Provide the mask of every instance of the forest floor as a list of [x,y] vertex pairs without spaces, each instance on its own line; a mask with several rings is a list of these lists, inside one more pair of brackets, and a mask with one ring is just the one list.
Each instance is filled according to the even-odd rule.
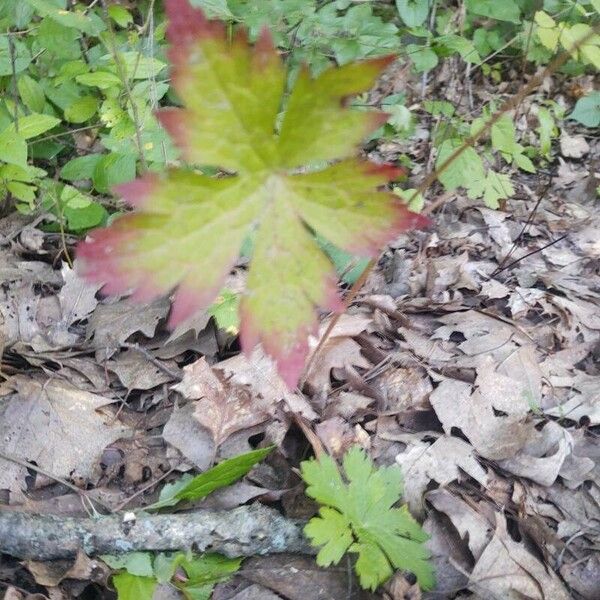
[[[87,517],[91,501],[102,512],[140,509],[155,501],[164,484],[256,447],[275,444],[277,450],[239,482],[192,506],[228,509],[255,502],[273,506],[291,519],[307,519],[316,511],[297,472],[300,461],[323,448],[336,458],[357,443],[379,464],[400,464],[405,478],[405,500],[429,535],[438,584],[432,593],[421,593],[410,577],[396,576],[380,594],[362,592],[345,561],[338,568],[318,569],[312,557],[285,554],[250,558],[231,581],[215,587],[214,600],[331,600],[369,598],[478,598],[485,600],[519,597],[552,599],[600,599],[600,221],[596,192],[600,163],[600,141],[572,123],[555,143],[555,158],[535,175],[513,172],[514,196],[495,211],[456,192],[434,212],[432,228],[401,236],[384,254],[355,302],[337,324],[300,391],[289,393],[268,361],[259,351],[249,358],[239,354],[235,336],[216,329],[208,313],[172,332],[165,330],[169,299],[142,306],[130,304],[127,298],[104,298],[65,261],[65,248],[71,255],[75,238],[44,231],[43,219],[12,214],[0,221],[0,346],[3,350],[0,392],[0,491],[2,502],[27,513]],[[20,561],[5,556],[0,559],[0,583],[9,598],[113,598],[104,564],[79,556],[77,563]],[[431,166],[430,134],[436,120],[425,115],[411,141],[374,140],[366,151],[374,161],[390,161],[407,152],[421,168],[410,175],[415,184]],[[464,95],[477,107],[490,99],[490,89],[441,74],[427,85],[428,96],[459,102]],[[423,84],[399,67],[388,72],[374,95],[408,90],[418,104]],[[573,105],[561,77],[552,77],[536,94]],[[531,97],[520,106],[514,120],[519,131],[527,130]],[[192,392],[216,375],[222,386],[199,398]],[[492,90],[498,98],[518,91],[519,78]],[[174,588],[161,586],[155,598],[177,598]],[[234,277],[244,278],[241,264]]]

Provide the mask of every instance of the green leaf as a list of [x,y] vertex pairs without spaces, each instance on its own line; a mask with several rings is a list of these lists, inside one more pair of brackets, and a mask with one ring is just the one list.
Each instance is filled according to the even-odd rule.
[[[469,147],[457,158],[440,174],[439,179],[444,186],[449,192],[460,187],[468,188],[473,180],[481,180],[485,179],[485,173],[482,159],[473,148]],[[444,141],[440,146],[438,150],[438,155],[436,163],[437,168],[445,162],[458,148],[462,146],[462,141],[458,139],[450,139]]]
[[188,580],[185,587],[193,585],[213,585],[228,578],[239,570],[243,558],[230,558],[214,553],[208,553],[200,556],[196,556],[190,559],[186,558],[179,563],[186,573]]
[[369,259],[355,256],[338,248],[324,239],[317,236],[317,240],[320,246],[332,261],[339,276],[343,282],[349,285],[353,285],[363,272],[369,263]]
[[430,0],[396,0],[396,5],[401,18],[408,27],[416,27],[424,23],[428,15],[430,7]]
[[100,204],[96,202],[75,188],[67,185],[63,189],[60,196],[62,208],[62,212],[67,222],[67,226],[70,231],[78,231],[95,227],[105,223],[108,216],[106,209]]
[[223,289],[215,301],[208,309],[208,313],[213,316],[218,327],[223,330],[232,335],[237,335],[239,332],[240,319],[239,318],[239,307],[240,295],[227,289]]
[[108,8],[108,14],[113,21],[122,28],[126,28],[129,24],[133,22],[133,17],[129,11],[125,8],[117,4],[111,4]]
[[520,152],[516,152],[518,153],[513,154],[513,159],[516,165],[521,169],[525,171],[530,173],[534,173],[537,171],[532,161],[524,154]]
[[81,84],[92,87],[97,87],[103,90],[106,90],[114,87],[119,88],[123,85],[119,77],[113,73],[106,71],[97,71],[92,73],[85,73],[77,76],[76,81]]
[[480,179],[473,179],[467,191],[469,198],[476,198],[483,197],[485,204],[492,209],[497,209],[499,206],[499,200],[503,200],[508,198],[514,194],[514,188],[508,175],[489,170],[486,176]]
[[417,72],[426,72],[436,67],[439,61],[437,54],[428,46],[421,45],[409,44],[406,48],[408,55],[412,61]]
[[600,92],[595,91],[579,99],[576,104],[574,109],[568,117],[569,118],[577,121],[587,127],[596,127],[600,126]]
[[227,20],[235,18],[228,6],[227,0],[192,0],[191,4],[205,11],[208,17],[212,19]]
[[521,24],[520,9],[518,5],[514,0],[466,0],[467,10],[474,14],[483,16],[498,20],[512,22],[517,24]]
[[410,209],[415,212],[420,212],[423,208],[425,204],[425,200],[422,194],[418,192],[418,190],[413,188],[404,190],[399,188],[394,188],[394,193],[407,202]]
[[332,457],[322,456],[319,461],[312,460],[301,463],[301,474],[308,486],[305,493],[323,505],[318,517],[312,518],[305,528],[305,532],[315,546],[321,547],[317,556],[317,563],[322,566],[338,563],[347,550],[359,553],[355,568],[363,586],[374,590],[390,576],[394,569],[403,569],[412,571],[423,589],[432,589],[434,582],[432,567],[428,561],[429,554],[423,543],[428,539],[419,525],[410,515],[406,507],[393,508],[400,499],[402,488],[401,470],[396,465],[377,469],[361,449],[355,447],[348,451],[343,460],[344,480]]
[[182,483],[164,487],[159,497],[159,501],[147,508],[154,510],[164,507],[173,506],[183,500],[192,501],[201,499],[218,489],[230,485],[248,473],[253,466],[265,458],[272,451],[273,446],[256,450],[225,460],[214,467],[195,477]]
[[124,569],[129,574],[141,577],[153,577],[154,573],[152,563],[152,554],[148,552],[128,552],[128,553],[117,555],[101,555],[101,559],[113,569],[118,570]]
[[[167,65],[163,62],[153,57],[145,56],[137,52],[124,52],[119,55],[119,60],[125,68],[128,78],[133,79],[150,79],[156,77]],[[107,57],[111,61],[115,60],[111,57]]]
[[103,158],[103,154],[90,154],[85,156],[74,158],[67,162],[62,168],[60,172],[60,177],[68,181],[79,181],[89,179],[91,179],[99,162]]
[[[186,108],[168,108],[158,113],[161,123],[167,129],[189,165],[218,167],[225,177],[212,178],[192,169],[172,169],[161,175],[150,174],[118,190],[137,210],[116,220],[110,228],[90,235],[78,250],[88,278],[102,280],[113,293],[133,289],[146,299],[176,290],[169,322],[171,328],[205,307],[215,298],[250,232],[255,231],[255,245],[241,306],[241,345],[247,350],[261,342],[290,388],[297,384],[308,350],[308,336],[318,325],[316,307],[337,310],[340,304],[334,267],[313,238],[313,231],[345,251],[363,256],[377,256],[382,245],[404,230],[427,223],[426,219],[409,212],[394,196],[382,189],[398,172],[390,167],[377,167],[357,157],[357,147],[366,136],[385,122],[385,115],[346,108],[342,100],[369,90],[390,58],[376,59],[328,69],[313,79],[306,68],[301,69],[291,90],[287,91],[288,76],[280,56],[265,35],[252,48],[243,31],[229,37],[224,25],[207,21],[200,11],[194,10],[183,0],[166,0],[173,89]],[[95,186],[101,191],[107,187],[96,169]]]
[[[12,76],[13,72],[13,62],[11,56],[9,40],[7,35],[0,36],[0,76]],[[17,74],[22,72],[28,67],[31,61],[31,55],[27,47],[15,37],[13,41],[15,52],[14,70]]]
[[134,155],[128,154],[111,153],[103,156],[98,162],[94,171],[93,178],[94,188],[101,193],[107,193],[116,185],[129,181],[135,177],[136,167],[136,159]]
[[514,154],[517,142],[516,139],[516,132],[514,124],[512,120],[508,115],[504,115],[491,127],[491,135],[492,145],[495,150],[509,154]]
[[156,579],[152,577],[141,577],[125,572],[113,576],[112,580],[113,584],[117,591],[118,596],[118,600],[152,600],[157,583]]
[[45,104],[45,95],[43,89],[38,82],[25,73],[18,78],[17,87],[22,101],[27,108],[33,112],[39,112],[43,111]]
[[37,136],[51,129],[60,123],[60,119],[44,114],[31,114],[19,118],[17,121],[18,128],[13,122],[5,131],[6,132],[18,133],[20,137],[26,140]]
[[36,187],[17,181],[9,181],[6,186],[8,191],[16,198],[22,201],[31,204],[35,199]]
[[92,18],[80,9],[66,10],[57,6],[50,0],[24,0],[29,4],[43,17],[48,17],[64,27],[72,28],[81,31],[90,35],[97,35],[104,28],[101,20]]
[[0,161],[3,161],[7,163],[25,167],[27,166],[27,143],[23,137],[9,130],[6,130],[0,134]]
[[82,123],[91,119],[98,110],[99,102],[97,98],[93,96],[82,96],[73,102],[64,109],[64,113],[65,119],[72,123]]
[[[557,136],[558,132],[554,118],[549,110],[544,107],[538,107],[537,115],[539,126],[536,130],[539,135],[539,141],[540,151],[543,156],[548,157],[550,156],[552,142],[552,138]],[[599,104],[598,121],[600,125],[600,102]]]

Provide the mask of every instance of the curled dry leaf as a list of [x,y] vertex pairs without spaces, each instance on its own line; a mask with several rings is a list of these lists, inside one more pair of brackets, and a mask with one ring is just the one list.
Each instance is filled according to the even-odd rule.
[[[251,387],[236,384],[226,379],[221,372],[212,369],[203,357],[185,368],[182,381],[172,388],[193,402],[174,412],[166,426],[162,436],[200,467],[205,467],[212,461],[219,446],[236,432],[249,429],[266,421],[274,408],[269,402],[253,393]],[[199,430],[205,430],[211,435],[207,445],[206,435],[193,435]],[[182,435],[180,427],[190,435]]]

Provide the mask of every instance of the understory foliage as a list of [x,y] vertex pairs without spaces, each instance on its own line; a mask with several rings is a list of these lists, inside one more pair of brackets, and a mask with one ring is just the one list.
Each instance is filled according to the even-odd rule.
[[[223,23],[208,20],[185,0],[166,1],[173,86],[185,107],[161,110],[157,115],[190,166],[154,173],[118,187],[118,191],[136,211],[118,218],[109,228],[93,232],[78,251],[87,277],[106,284],[104,291],[118,295],[134,289],[134,300],[147,301],[176,289],[169,324],[179,325],[214,300],[248,239],[253,249],[245,292],[240,303],[242,349],[249,351],[259,342],[276,361],[282,377],[290,387],[296,386],[308,351],[308,336],[319,324],[315,308],[340,309],[335,268],[314,237],[314,233],[347,252],[374,257],[383,245],[404,230],[427,224],[426,218],[410,212],[394,195],[379,189],[400,174],[396,168],[375,165],[356,157],[357,147],[364,137],[388,118],[380,113],[353,111],[343,107],[343,99],[368,90],[391,58],[376,59],[325,70],[315,79],[303,68],[290,91],[286,90],[287,72],[266,30],[252,48],[240,29],[230,41]],[[192,167],[206,165],[219,168],[220,178],[207,175]]]
[[328,456],[302,463],[302,477],[308,485],[306,493],[322,505],[318,516],[313,518],[305,528],[305,532],[315,546],[321,546],[316,561],[321,567],[339,563],[346,552],[357,553],[355,568],[362,587],[374,590],[391,576],[395,569],[413,571],[422,589],[431,589],[435,583],[428,550],[423,546],[428,537],[410,514],[407,507],[395,508],[395,504],[400,500],[403,488],[402,475],[399,466],[375,468],[370,458],[359,447],[353,447],[343,458],[343,476],[332,458]]

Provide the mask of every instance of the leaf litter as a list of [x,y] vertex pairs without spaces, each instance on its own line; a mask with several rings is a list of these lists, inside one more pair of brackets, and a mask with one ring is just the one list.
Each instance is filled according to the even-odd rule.
[[[360,444],[377,464],[400,464],[404,473],[404,497],[415,517],[423,521],[435,567],[437,590],[421,597],[521,598],[599,598],[600,492],[599,278],[600,224],[596,208],[573,192],[582,176],[579,159],[597,152],[597,145],[566,132],[561,139],[557,173],[550,192],[532,212],[539,190],[535,181],[523,175],[515,179],[518,196],[496,211],[477,206],[460,194],[435,217],[435,231],[405,235],[392,243],[358,299],[325,346],[302,391],[289,390],[260,346],[249,357],[235,352],[235,340],[218,336],[208,315],[201,314],[172,333],[165,328],[169,307],[167,298],[136,306],[127,297],[103,298],[66,265],[57,268],[62,250],[52,237],[22,217],[1,241],[0,342],[3,348],[0,411],[0,496],[5,504],[31,511],[82,514],[81,498],[60,481],[74,484],[110,506],[144,507],[157,500],[163,482],[173,483],[186,471],[200,472],[241,450],[276,443],[277,450],[222,498],[219,505],[232,508],[247,502],[277,503],[290,518],[312,516],[295,469],[307,451],[306,434],[311,433],[311,446],[341,457],[347,447]],[[226,585],[217,586],[218,598],[287,597],[342,598],[349,586],[347,570],[322,571],[308,558],[283,556],[251,559],[230,585],[239,589],[228,596]],[[72,585],[32,564],[28,567],[43,586],[70,591]],[[395,160],[393,145],[380,145],[370,154]],[[88,577],[89,564],[72,574],[68,578]]]

